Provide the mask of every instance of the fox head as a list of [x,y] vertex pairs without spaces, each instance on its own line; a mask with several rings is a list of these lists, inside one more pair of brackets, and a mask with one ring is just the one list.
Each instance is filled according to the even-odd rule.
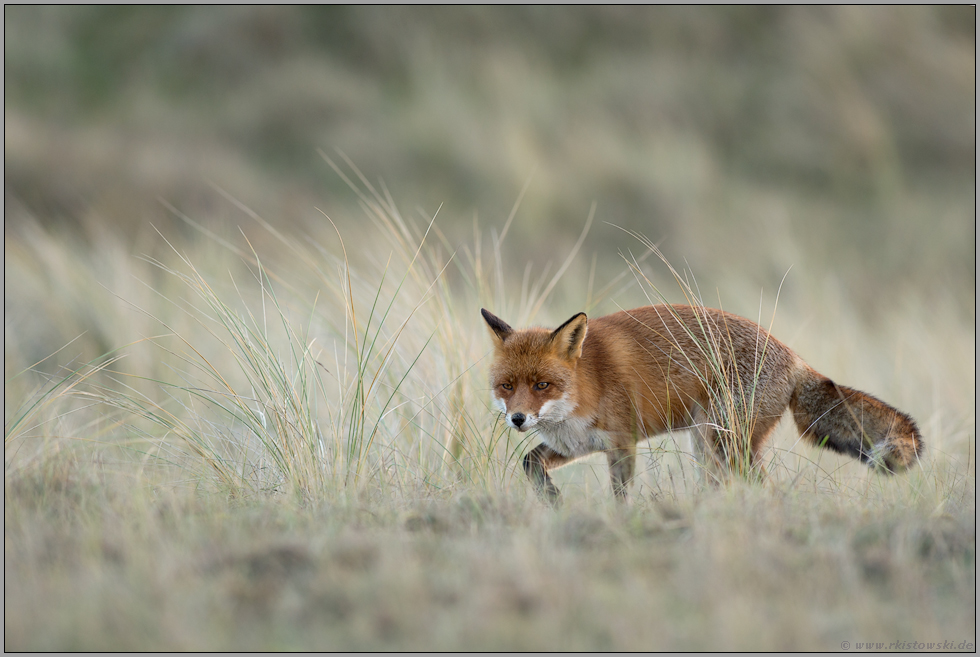
[[560,423],[568,417],[576,405],[574,391],[575,370],[587,331],[587,315],[578,313],[553,331],[540,328],[514,329],[498,317],[483,309],[482,314],[489,328],[494,347],[494,359],[490,371],[490,380],[494,403],[505,416],[509,426],[523,432],[542,424]]

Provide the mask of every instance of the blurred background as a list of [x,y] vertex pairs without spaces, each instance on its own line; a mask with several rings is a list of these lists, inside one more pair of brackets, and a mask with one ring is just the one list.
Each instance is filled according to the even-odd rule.
[[[974,6],[826,7],[365,7],[16,6],[4,5],[5,646],[15,650],[554,650],[837,650],[843,639],[976,640],[976,15]],[[555,515],[535,501],[518,460],[537,438],[504,429],[489,402],[483,305],[510,322],[555,326],[580,310],[592,316],[644,304],[648,298],[620,256],[644,257],[644,243],[624,230],[649,237],[709,304],[758,320],[820,372],[897,406],[917,419],[926,445],[923,463],[907,476],[877,477],[855,460],[802,445],[792,421],[783,419],[767,456],[768,483],[699,489],[687,431],[659,437],[641,448],[630,508],[612,510],[605,457],[596,453],[554,475],[571,504]],[[642,271],[671,300],[684,301],[666,265],[651,255]],[[417,247],[435,212],[438,226]],[[592,228],[575,249],[594,206]]]
[[[757,318],[760,289],[771,297],[788,270],[780,303],[809,309],[825,292],[872,324],[887,310],[920,314],[975,327],[975,7],[925,7],[44,7],[4,7],[4,131],[5,335],[41,358],[88,328],[45,314],[39,298],[70,306],[72,269],[57,279],[57,257],[44,255],[39,239],[66,243],[110,289],[114,272],[99,269],[107,249],[129,256],[157,255],[168,248],[154,230],[180,242],[200,237],[166,207],[167,203],[219,235],[237,235],[239,226],[258,244],[270,237],[216,190],[217,186],[289,235],[319,234],[330,229],[316,208],[325,210],[353,243],[364,220],[355,195],[318,152],[344,154],[375,184],[382,179],[396,204],[423,227],[441,205],[438,223],[451,245],[473,240],[474,231],[500,230],[526,183],[506,254],[520,271],[528,260],[562,262],[596,203],[595,222],[570,276],[585,277],[595,261],[597,286],[624,268],[619,254],[644,250],[618,226],[657,241],[671,262],[695,271],[710,304],[720,295],[729,309]],[[580,309],[572,298],[550,320]]]

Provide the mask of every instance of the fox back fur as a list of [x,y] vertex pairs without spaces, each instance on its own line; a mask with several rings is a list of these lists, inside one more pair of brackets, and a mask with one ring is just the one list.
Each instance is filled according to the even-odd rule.
[[523,468],[540,493],[555,504],[561,495],[547,472],[588,454],[601,451],[607,455],[613,492],[622,499],[633,474],[637,442],[669,430],[694,429],[696,448],[704,469],[716,473],[762,474],[760,456],[782,414],[789,407],[801,435],[811,443],[859,458],[871,467],[886,472],[902,471],[916,462],[924,446],[914,419],[869,394],[838,384],[812,369],[793,351],[754,322],[718,309],[682,305],[656,305],[620,312],[590,320],[581,312],[554,330],[539,328],[515,329],[485,309],[481,310],[495,346],[490,373],[493,401],[511,427],[521,432],[535,429],[543,442],[526,454]]

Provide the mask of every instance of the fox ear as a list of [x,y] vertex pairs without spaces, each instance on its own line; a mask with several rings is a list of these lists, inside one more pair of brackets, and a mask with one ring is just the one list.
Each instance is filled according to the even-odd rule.
[[481,309],[482,315],[491,331],[496,344],[502,344],[513,332],[512,327],[502,320],[485,309]]
[[578,313],[552,332],[550,340],[560,356],[571,361],[577,360],[582,355],[582,345],[586,336],[588,319],[585,313]]

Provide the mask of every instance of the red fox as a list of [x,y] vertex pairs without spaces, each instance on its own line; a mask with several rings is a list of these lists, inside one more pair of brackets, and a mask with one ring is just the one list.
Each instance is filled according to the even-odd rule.
[[607,455],[613,492],[624,501],[633,474],[637,442],[669,430],[695,429],[695,445],[704,467],[745,474],[761,472],[760,455],[774,428],[788,406],[803,437],[814,444],[857,457],[875,469],[894,473],[915,464],[924,446],[913,418],[868,394],[838,384],[812,369],[793,351],[754,322],[720,310],[684,305],[657,305],[619,312],[592,320],[580,312],[554,330],[531,328],[516,330],[484,308],[482,312],[495,346],[490,372],[493,400],[509,426],[521,432],[535,429],[543,442],[525,455],[524,470],[540,494],[555,504],[561,495],[547,472],[588,454],[601,451]]

